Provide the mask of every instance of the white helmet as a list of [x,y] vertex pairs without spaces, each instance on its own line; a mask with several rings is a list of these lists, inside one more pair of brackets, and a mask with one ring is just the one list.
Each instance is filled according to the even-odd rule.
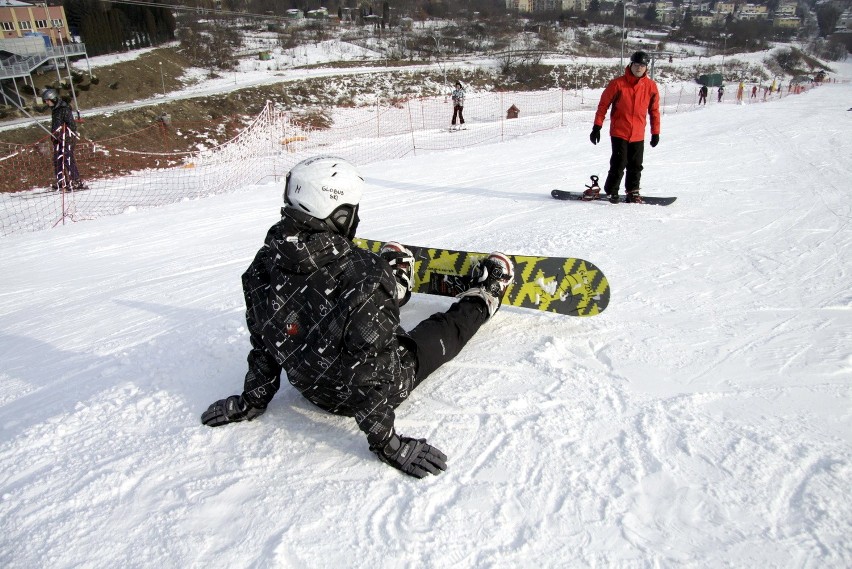
[[352,238],[358,219],[358,206],[364,190],[365,182],[355,167],[349,162],[342,158],[330,156],[317,156],[299,162],[288,173],[283,196],[286,207],[299,211],[326,222],[332,230]]

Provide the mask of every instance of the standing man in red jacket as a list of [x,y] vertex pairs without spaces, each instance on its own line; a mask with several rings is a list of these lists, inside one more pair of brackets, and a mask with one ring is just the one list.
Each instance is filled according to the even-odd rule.
[[659,141],[660,126],[659,93],[656,83],[646,75],[650,59],[647,53],[638,50],[632,56],[624,75],[612,80],[604,91],[598,106],[590,139],[593,144],[600,142],[600,134],[607,110],[612,106],[610,134],[612,143],[612,153],[609,171],[603,188],[614,204],[618,201],[618,191],[626,167],[627,174],[625,183],[628,202],[642,203],[640,192],[640,179],[643,166],[644,143],[647,115],[651,117],[651,147],[655,147]]

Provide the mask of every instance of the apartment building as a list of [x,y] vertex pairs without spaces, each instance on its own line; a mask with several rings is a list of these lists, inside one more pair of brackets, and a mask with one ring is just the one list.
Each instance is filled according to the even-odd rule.
[[62,41],[67,42],[71,39],[68,30],[64,9],[62,5],[49,6],[44,4],[32,4],[15,0],[0,0],[0,39],[14,39],[41,33],[49,39],[52,45],[59,45],[61,36]]

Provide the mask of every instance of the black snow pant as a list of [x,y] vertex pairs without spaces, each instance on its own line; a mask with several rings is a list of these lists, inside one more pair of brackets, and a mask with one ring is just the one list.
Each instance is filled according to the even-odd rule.
[[418,365],[415,386],[446,362],[452,360],[488,319],[488,311],[484,301],[476,297],[464,297],[454,304],[445,312],[434,314],[417,325],[409,334],[415,345]]
[[70,189],[72,183],[80,183],[80,176],[74,154],[74,144],[69,140],[65,139],[54,143],[54,151],[53,162],[57,187],[61,189]]
[[404,401],[423,380],[445,363],[457,356],[465,345],[488,319],[488,312],[484,301],[475,297],[463,298],[451,306],[446,312],[436,313],[420,323],[409,332],[408,338],[401,338],[402,343],[412,351],[417,361],[415,377],[411,383],[403,382],[388,393],[388,402],[395,408]]
[[643,167],[644,141],[632,142],[616,137],[611,137],[612,147],[612,152],[609,171],[603,188],[606,193],[610,195],[618,194],[619,187],[626,167],[627,172],[625,186],[627,192],[640,189],[641,172]]
[[466,124],[463,115],[463,106],[455,105],[452,120],[450,124],[455,125],[458,116],[459,124]]

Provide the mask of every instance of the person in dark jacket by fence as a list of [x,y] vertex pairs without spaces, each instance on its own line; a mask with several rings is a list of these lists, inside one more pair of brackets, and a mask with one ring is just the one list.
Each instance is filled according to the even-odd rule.
[[487,320],[496,312],[515,273],[511,261],[502,253],[493,253],[473,268],[471,286],[446,312],[434,314],[407,333],[400,325],[399,309],[411,296],[414,259],[410,251],[396,242],[385,243],[379,255],[356,247],[352,240],[359,220],[359,204],[365,185],[356,168],[342,158],[322,156],[301,161],[288,173],[280,221],[270,228],[264,243],[242,278],[251,347],[243,392],[215,402],[201,416],[203,424],[213,427],[253,419],[263,414],[279,388],[282,369],[288,380],[306,399],[327,412],[353,417],[378,459],[416,478],[446,470],[446,455],[424,440],[403,436],[395,431],[395,409],[426,377],[455,356]]
[[65,191],[89,189],[81,180],[74,154],[74,147],[78,138],[77,129],[72,110],[68,103],[59,97],[57,90],[48,88],[42,92],[41,98],[52,110],[52,117],[51,127],[53,150],[53,159],[55,175],[55,182],[51,185],[55,189],[59,189]]
[[465,102],[465,90],[460,81],[457,81],[451,96],[453,103],[453,115],[451,121],[451,130],[455,129],[457,118],[459,122],[458,129],[464,128],[465,120],[463,115],[463,111]]
[[609,171],[603,188],[613,202],[618,202],[618,191],[626,167],[626,189],[628,202],[641,203],[640,180],[643,167],[644,144],[647,116],[651,118],[651,147],[656,147],[659,141],[660,126],[659,93],[656,83],[646,75],[650,59],[647,53],[638,50],[632,56],[624,75],[612,80],[605,89],[598,104],[590,139],[593,144],[600,142],[600,133],[608,109],[612,106],[610,134],[612,145],[612,152]]

